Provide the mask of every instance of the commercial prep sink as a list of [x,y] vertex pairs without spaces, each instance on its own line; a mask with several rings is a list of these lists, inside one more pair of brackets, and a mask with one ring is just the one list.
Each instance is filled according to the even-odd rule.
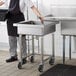
[[44,20],[48,21],[46,20],[53,21],[60,21],[61,27],[61,34],[63,37],[63,65],[65,62],[65,37],[68,36],[69,36],[69,59],[71,59],[71,36],[76,36],[76,17],[48,17],[50,18]]
[[44,24],[43,24],[39,21],[33,21],[29,20],[31,21],[24,21],[13,25],[18,27],[18,34],[22,34],[35,35],[45,35],[50,33],[55,32],[55,25],[57,22],[44,21]]
[[[33,53],[31,59],[32,62],[34,59],[33,60],[34,56],[34,36],[38,36],[42,38],[40,38],[41,40],[41,62],[38,69],[41,73],[43,70],[44,63],[45,59],[44,61],[44,55],[43,57],[44,53],[44,45],[43,47],[44,43],[44,39],[43,36],[47,35],[47,34],[55,32],[56,29],[55,26],[58,22],[53,22],[55,21],[51,22],[53,21],[44,21],[43,25],[41,22],[42,21],[35,21],[29,20],[31,21],[25,21],[13,24],[15,25],[13,26],[17,26],[18,31],[17,29],[19,36],[19,41],[20,45],[19,43],[20,47],[20,58],[18,66],[19,69],[23,68],[22,67],[22,50],[21,52],[22,48],[22,35],[32,35],[32,49]],[[54,63],[54,57],[55,59],[54,54],[54,33],[52,36],[53,41],[52,39],[52,45],[53,49],[52,47],[53,51],[52,49],[53,53],[53,54],[50,58],[49,63],[52,64]],[[46,58],[46,60],[47,60],[47,59]]]

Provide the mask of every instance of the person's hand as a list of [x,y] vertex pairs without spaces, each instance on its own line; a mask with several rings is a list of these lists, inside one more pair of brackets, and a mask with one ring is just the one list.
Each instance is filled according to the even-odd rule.
[[39,19],[40,19],[42,24],[44,23],[44,17],[40,16]]

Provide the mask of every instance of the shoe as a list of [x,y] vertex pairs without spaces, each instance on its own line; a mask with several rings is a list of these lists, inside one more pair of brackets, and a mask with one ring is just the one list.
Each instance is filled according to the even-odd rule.
[[22,64],[26,64],[27,62],[26,58],[23,58],[22,60]]
[[13,56],[5,61],[8,63],[9,62],[13,62],[18,60],[19,59],[15,56]]

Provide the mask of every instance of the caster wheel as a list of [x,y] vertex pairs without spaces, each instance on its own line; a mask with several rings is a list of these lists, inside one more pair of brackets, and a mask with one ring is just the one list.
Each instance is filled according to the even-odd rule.
[[54,64],[54,59],[52,57],[49,61],[49,64],[52,65]]
[[18,67],[18,69],[22,69],[22,65],[21,62],[19,62]]
[[34,63],[34,56],[31,56],[30,61],[32,63]]
[[39,65],[38,71],[41,72],[43,72],[43,65]]
[[22,65],[26,64],[27,62],[26,58],[23,58],[22,61]]

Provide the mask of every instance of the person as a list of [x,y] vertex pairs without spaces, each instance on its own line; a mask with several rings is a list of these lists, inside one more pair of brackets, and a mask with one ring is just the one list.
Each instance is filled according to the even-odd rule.
[[[30,7],[33,11],[38,17],[41,21],[43,24],[43,17],[40,13],[38,9],[36,8],[31,0],[10,0],[9,3],[9,7],[8,12],[6,16],[7,22],[7,27],[9,39],[9,43],[10,49],[9,47],[10,54],[10,58],[6,60],[6,62],[10,62],[17,61],[18,60],[17,53],[17,42],[18,38],[17,40],[18,36],[17,31],[17,27],[13,26],[13,23],[18,23],[16,22],[24,21],[25,20],[24,15],[24,10],[26,6]],[[22,36],[22,53],[23,51],[22,56],[22,60],[23,64],[26,63],[26,46],[25,48],[26,45],[25,36]],[[7,2],[9,0],[0,0],[0,6],[1,6]]]

